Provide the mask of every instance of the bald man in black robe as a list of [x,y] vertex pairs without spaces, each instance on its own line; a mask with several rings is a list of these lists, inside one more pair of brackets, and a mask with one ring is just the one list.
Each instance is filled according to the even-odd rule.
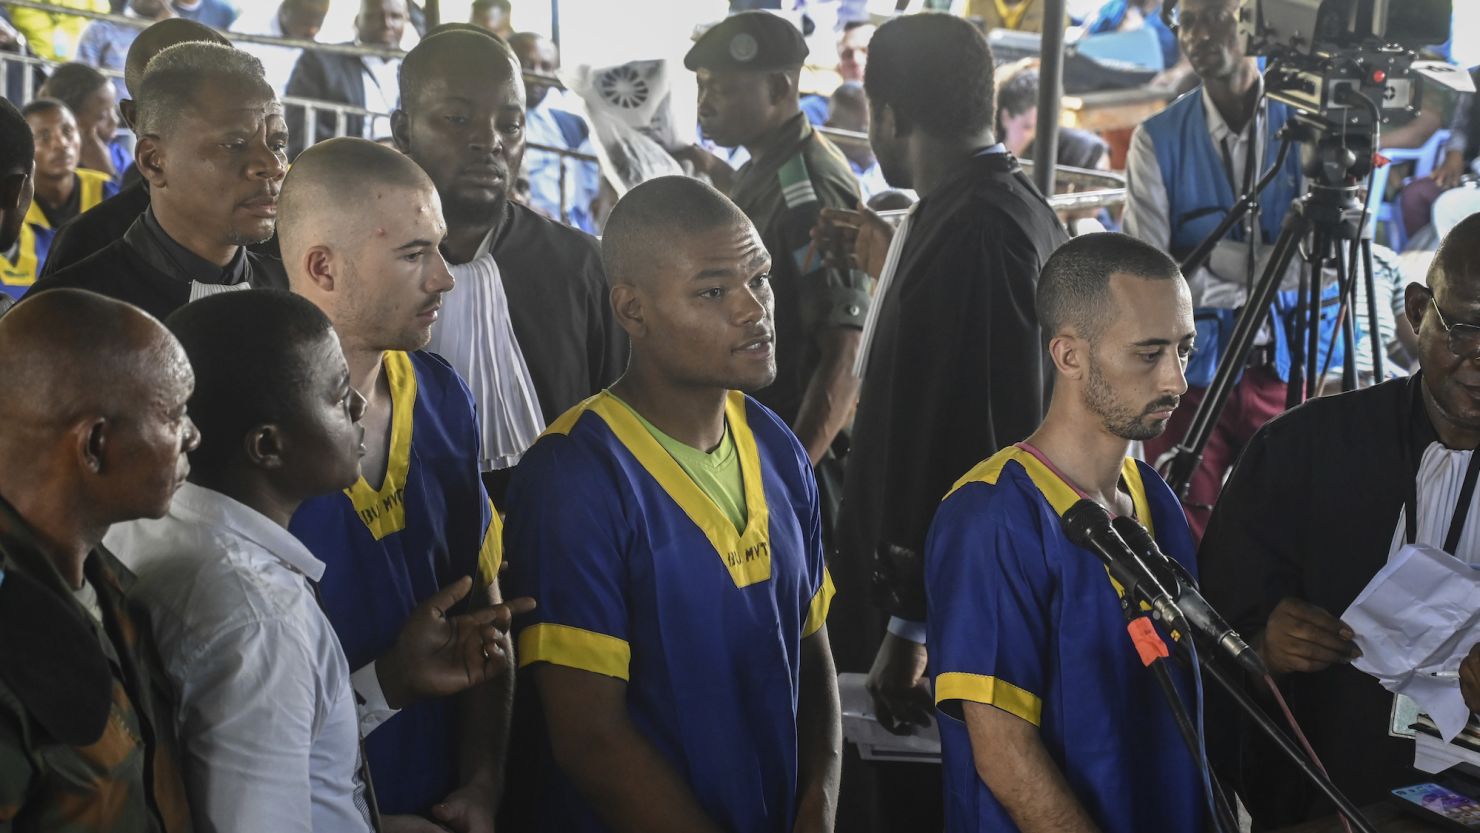
[[[1349,663],[1357,655],[1352,630],[1338,619],[1396,551],[1413,542],[1443,548],[1464,561],[1480,565],[1480,511],[1475,511],[1474,480],[1480,468],[1480,348],[1480,214],[1457,225],[1444,242],[1429,273],[1427,285],[1411,283],[1405,293],[1406,314],[1419,339],[1420,373],[1347,394],[1313,400],[1273,420],[1253,437],[1224,488],[1199,551],[1204,594],[1264,657],[1332,780],[1360,806],[1383,799],[1390,789],[1428,779],[1412,770],[1414,743],[1389,735],[1394,696]],[[1332,813],[1331,805],[1255,729],[1247,726],[1213,750],[1215,756],[1238,761],[1242,796],[1257,823],[1269,829]]]

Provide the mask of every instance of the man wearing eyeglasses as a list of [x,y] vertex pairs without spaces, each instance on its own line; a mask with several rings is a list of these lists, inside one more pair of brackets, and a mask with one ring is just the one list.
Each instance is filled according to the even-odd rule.
[[[1349,663],[1360,654],[1351,628],[1337,619],[1393,554],[1410,542],[1442,548],[1464,561],[1480,566],[1480,512],[1475,512],[1480,440],[1480,214],[1457,225],[1441,245],[1425,285],[1409,284],[1405,294],[1406,317],[1418,335],[1419,374],[1344,395],[1313,400],[1270,422],[1253,437],[1223,490],[1199,552],[1204,594],[1261,653],[1333,781],[1360,806],[1378,800],[1394,787],[1414,782],[1412,741],[1390,737],[1394,696]],[[1260,829],[1276,828],[1330,813],[1330,807],[1279,755],[1246,732],[1241,756],[1243,797]]]

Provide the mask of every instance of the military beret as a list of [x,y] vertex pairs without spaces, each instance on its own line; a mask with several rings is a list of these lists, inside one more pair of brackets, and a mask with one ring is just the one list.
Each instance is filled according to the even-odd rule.
[[713,26],[703,34],[685,56],[684,65],[689,71],[704,68],[714,70],[774,70],[800,66],[810,52],[801,33],[792,23],[777,15],[763,11],[749,11],[733,15]]

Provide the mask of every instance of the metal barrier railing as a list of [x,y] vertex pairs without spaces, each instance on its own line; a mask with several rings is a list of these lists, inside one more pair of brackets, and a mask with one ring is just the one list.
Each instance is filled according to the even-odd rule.
[[[221,33],[235,42],[314,50],[325,53],[342,54],[391,58],[404,57],[405,52],[401,49],[357,44],[330,43],[231,31]],[[91,20],[104,21],[139,29],[148,28],[154,21],[145,19],[64,7],[35,0],[4,0],[3,5],[30,9]],[[560,83],[557,76],[525,71],[524,79],[556,84]]]
[[[334,137],[347,135],[348,119],[353,116],[366,119],[389,118],[390,114],[343,103],[287,96],[280,99],[285,106],[295,106],[303,109],[305,126],[308,131],[307,141],[310,146],[319,140],[317,132],[313,127],[320,112],[332,112],[334,116]],[[33,56],[0,52],[0,91],[8,90],[12,65],[18,65],[21,76],[21,99],[14,102],[19,108],[31,100],[38,72],[57,67],[57,62]],[[526,150],[533,150],[557,155],[568,159],[601,165],[600,157],[576,151],[537,143],[526,143]],[[570,219],[570,206],[566,204],[567,171],[562,163],[560,172],[561,220],[568,223]],[[100,73],[109,78],[123,78],[123,72],[113,69],[99,69]]]
[[[1125,203],[1125,178],[1113,173],[1058,165],[1056,169],[1057,179],[1090,189],[1051,195],[1048,202],[1056,209],[1068,211],[1116,206]],[[335,44],[234,32],[225,32],[232,41],[315,50],[332,53],[387,57],[405,56],[402,50],[349,44]],[[328,111],[334,114],[334,136],[345,136],[350,116],[368,119],[387,118],[389,114],[342,103],[283,96],[283,104],[303,108],[305,126],[315,125],[318,113]],[[135,28],[146,28],[152,21],[131,17],[68,8],[34,0],[5,0],[5,5],[116,23]],[[56,63],[31,56],[0,54],[0,89],[7,89],[9,63],[21,64],[23,95],[29,100],[38,67],[49,68]],[[562,157],[559,186],[561,220],[569,223],[570,215],[566,192],[567,174],[564,158],[601,165],[598,157],[569,149],[530,143],[526,149],[555,154]],[[818,131],[836,143],[868,143],[868,134],[819,126]],[[564,86],[557,76],[524,71],[524,80]],[[317,142],[317,129],[309,127],[308,145]],[[114,78],[123,76],[119,70],[101,69],[104,75]],[[1023,166],[1031,172],[1032,160],[1020,160]]]

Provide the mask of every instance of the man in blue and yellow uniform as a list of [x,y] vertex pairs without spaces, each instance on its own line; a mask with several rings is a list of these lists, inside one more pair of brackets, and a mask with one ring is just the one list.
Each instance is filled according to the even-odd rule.
[[[1116,515],[1133,517],[1152,532],[1164,552],[1195,571],[1189,526],[1174,496],[1151,468],[1128,457],[1129,443],[1160,434],[1187,388],[1183,373],[1195,336],[1190,293],[1177,265],[1158,249],[1123,235],[1104,233],[1077,237],[1050,256],[1038,281],[1036,305],[1055,370],[1052,401],[1045,421],[1028,440],[1000,451],[964,476],[935,515],[927,544],[926,569],[931,670],[940,719],[948,831],[1021,831],[1025,833],[1199,833],[1205,820],[1197,765],[1190,759],[1169,709],[1127,632],[1119,596],[1099,559],[1068,541],[1059,517],[1080,499],[1091,498]],[[1181,697],[1190,706],[1192,685],[1179,668]]]
[[[479,479],[479,428],[469,389],[442,358],[423,352],[443,297],[454,283],[437,248],[447,231],[434,185],[413,161],[391,149],[361,139],[333,139],[300,154],[281,194],[282,248],[293,291],[312,300],[328,315],[340,337],[354,388],[366,399],[361,477],[345,491],[306,501],[294,515],[289,528],[327,566],[320,599],[354,672],[351,683],[368,713],[400,708],[409,699],[380,684],[397,676],[378,669],[416,605],[465,576],[475,577],[474,598],[498,603],[497,574],[501,558],[501,525]],[[506,674],[457,696],[419,702],[390,717],[364,742],[382,813],[420,815],[460,830],[490,829],[498,796],[513,678]]]
[[520,664],[533,667],[557,772],[548,772],[541,797],[540,830],[574,833],[605,831],[832,831],[841,751],[839,700],[825,623],[833,588],[823,563],[817,490],[805,450],[777,415],[739,391],[761,389],[776,376],[768,254],[746,215],[715,190],[692,179],[666,176],[635,187],[612,211],[602,246],[616,317],[632,340],[632,360],[622,380],[559,418],[525,456],[510,484],[508,534],[512,589],[541,599],[518,638]]
[[[8,100],[0,99],[0,251],[6,259],[0,263],[0,269],[9,269],[25,226],[24,220],[33,198],[34,138],[23,116]],[[5,292],[0,292],[0,313],[14,304],[14,298]],[[0,284],[10,275],[6,273],[0,276]]]
[[50,245],[58,227],[117,193],[118,185],[106,174],[78,167],[81,140],[75,118],[65,105],[53,99],[38,99],[25,106],[22,112],[33,133],[35,166],[34,179],[35,197],[26,216],[15,254],[0,271],[0,291],[19,299],[35,281],[44,265]]
[[852,372],[869,303],[869,278],[861,271],[830,266],[812,246],[811,233],[823,208],[852,209],[859,204],[859,186],[845,156],[814,130],[799,107],[799,71],[809,51],[800,33],[790,21],[765,11],[734,14],[707,31],[686,54],[685,66],[696,73],[699,91],[698,116],[705,135],[722,146],[744,146],[752,158],[726,183],[730,171],[715,160],[703,156],[708,171],[756,226],[771,256],[779,350],[776,380],[754,395],[791,425],[817,469],[826,527],[829,535],[834,507],[841,496],[841,459],[834,453],[835,441],[846,432],[857,397],[858,381]]

